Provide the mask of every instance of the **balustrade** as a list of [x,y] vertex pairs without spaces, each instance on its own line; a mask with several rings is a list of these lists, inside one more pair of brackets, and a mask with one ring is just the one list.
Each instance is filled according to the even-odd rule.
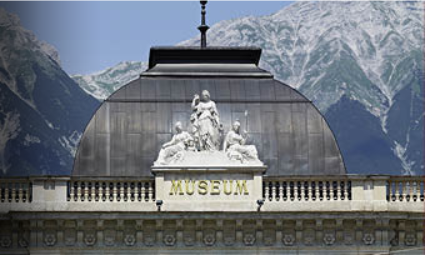
[[23,179],[0,179],[0,203],[30,203],[32,200],[32,184],[29,180]]
[[[300,210],[304,211],[327,210],[349,211],[356,210],[391,211],[410,211],[415,212],[424,210],[424,196],[425,180],[423,176],[371,176],[348,175],[344,176],[307,176],[263,177],[262,197],[265,201],[262,211],[289,211]],[[118,204],[127,204],[126,210],[134,210],[153,211],[158,209],[155,203],[155,179],[102,178],[92,177],[83,178],[55,177],[37,178],[21,178],[0,179],[0,212],[6,212],[12,210],[21,211],[44,208],[56,208],[52,210],[90,210],[91,206],[86,208],[85,203],[97,203],[96,210],[118,211],[124,209]],[[284,203],[295,203],[300,206],[285,207]],[[135,203],[145,203],[146,206],[138,207]]]
[[324,179],[320,178],[304,180],[289,178],[264,178],[263,183],[263,197],[266,201],[318,201],[335,200],[340,201],[352,199],[351,188],[351,180],[343,178],[337,179]]
[[418,176],[405,176],[399,177],[395,176],[391,176],[387,182],[387,201],[392,202],[424,202],[424,188],[425,178]]
[[154,180],[72,180],[67,182],[67,201],[72,202],[147,202],[155,200],[154,187]]

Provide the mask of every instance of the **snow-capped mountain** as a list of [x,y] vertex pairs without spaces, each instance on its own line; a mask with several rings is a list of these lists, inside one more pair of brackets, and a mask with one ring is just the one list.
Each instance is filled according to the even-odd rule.
[[83,129],[91,115],[98,105],[98,101],[84,92],[60,67],[59,54],[53,46],[38,40],[33,33],[25,29],[20,25],[19,18],[15,15],[7,13],[4,9],[0,8],[0,164],[0,176],[7,175],[66,174],[70,172],[73,161],[75,149]]
[[[421,173],[423,169],[423,91],[422,83],[423,77],[424,5],[420,2],[296,2],[271,15],[256,17],[252,16],[222,21],[213,25],[207,34],[208,45],[223,46],[257,46],[263,49],[260,65],[274,74],[276,78],[298,89],[315,103],[326,116],[339,142],[349,173],[373,173],[404,174]],[[114,76],[96,83],[97,76],[89,76],[89,86],[93,87],[93,91],[105,91],[112,83],[115,89],[138,76],[128,76],[117,86]],[[180,43],[180,45],[199,45],[199,36]],[[102,94],[103,99],[108,94]]]
[[75,75],[71,76],[80,86],[82,88],[89,94],[100,100],[104,100],[112,93],[125,84],[132,80],[137,79],[142,72],[147,69],[147,64],[142,62],[134,61],[124,61],[126,62],[121,62],[115,66],[92,74],[86,75]]
[[[418,2],[297,2],[269,16],[255,17],[248,17],[216,23],[208,33],[208,45],[243,46],[254,45],[263,48],[261,65],[275,74],[276,78],[283,81],[300,90],[323,111],[338,101],[348,90],[351,98],[361,102],[370,112],[379,117],[383,116],[391,106],[395,95],[404,87],[412,74],[406,71],[406,66],[413,70],[421,67],[421,62],[417,62],[423,42],[423,4]],[[180,43],[183,45],[199,45],[199,37]]]

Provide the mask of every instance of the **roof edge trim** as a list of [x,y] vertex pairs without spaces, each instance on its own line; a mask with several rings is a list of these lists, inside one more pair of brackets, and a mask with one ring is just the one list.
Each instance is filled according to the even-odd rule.
[[167,46],[165,47],[153,47],[150,49],[149,64],[149,69],[153,68],[157,64],[161,63],[186,64],[190,63],[194,64],[201,63],[216,63],[220,64],[231,63],[249,63],[258,65],[261,55],[261,48],[255,47],[209,47],[203,48],[191,46],[177,46],[175,47]]

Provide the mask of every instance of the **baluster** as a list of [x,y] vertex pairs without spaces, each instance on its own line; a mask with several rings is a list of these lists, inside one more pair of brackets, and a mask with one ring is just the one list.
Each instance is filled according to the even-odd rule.
[[276,182],[272,181],[271,184],[272,182],[272,188],[271,193],[272,191],[272,201],[276,201]]
[[338,182],[337,180],[338,190],[339,188],[338,196],[337,196],[339,201],[343,200],[344,192],[343,187],[344,189],[344,185],[343,181],[339,180]]
[[87,196],[88,200],[86,201],[90,201],[94,200],[94,196],[92,194],[94,190],[93,183],[94,182],[87,182],[88,189],[87,190],[87,194],[88,192]]
[[284,197],[283,190],[283,182],[279,181],[279,201],[283,201]]
[[27,200],[27,194],[26,196],[27,192],[27,188],[26,184],[27,185],[26,183],[22,183],[21,185],[22,191],[22,202],[24,202],[24,204]]
[[409,183],[409,193],[408,197],[409,201],[413,201],[413,189],[414,181],[412,180],[407,182]]
[[103,189],[102,182],[98,182],[97,187],[97,193],[96,202],[102,201],[103,199]]
[[22,189],[23,183],[19,183],[18,186],[19,184],[18,191],[18,200],[19,202],[23,202],[23,187]]
[[418,184],[417,181],[412,181],[413,185],[412,194],[410,195],[412,195],[411,199],[414,201],[417,201],[417,196],[418,198],[417,193]]
[[105,185],[105,200],[106,202],[110,202],[111,200],[111,198],[110,193],[111,195],[110,186],[110,182],[106,182]]
[[313,201],[313,196],[312,183],[314,182],[310,181],[306,181],[307,187],[307,200]]
[[330,181],[326,181],[326,198],[327,200],[331,200],[331,183]]
[[393,181],[391,179],[389,182],[389,191],[390,201],[395,201],[395,185]]
[[133,181],[130,185],[130,201],[133,202],[135,201],[136,191],[135,193],[136,189],[136,185]]
[[347,191],[347,200],[351,201],[352,199],[352,184],[350,180],[349,179],[346,183]]
[[116,202],[117,200],[117,188],[118,182],[112,182],[113,186],[113,202]]
[[406,201],[407,197],[407,185],[406,181],[401,181],[402,187],[402,201]]
[[137,200],[140,202],[141,200],[142,202],[142,186],[141,182],[137,182],[136,187]]
[[311,181],[311,189],[312,201],[316,201],[318,198],[318,189],[317,182],[315,181]]
[[77,201],[81,201],[81,182],[76,182],[77,184]]
[[131,183],[129,182],[127,182],[127,200],[125,200],[130,202],[131,200],[132,202],[131,197],[131,190],[132,192],[131,187]]
[[146,183],[145,182],[141,182],[141,199],[142,201],[146,201],[147,200],[146,193],[146,186],[145,188]]
[[121,183],[120,184],[120,189],[119,193],[120,201],[125,201],[125,193],[124,186],[124,182],[123,182]]
[[336,200],[337,198],[337,188],[336,181],[331,181],[330,184],[330,198],[331,196],[330,200]]
[[304,183],[303,181],[299,181],[298,184],[299,189],[297,190],[302,194],[298,194],[298,198],[299,196],[300,201],[305,201],[305,188]]
[[296,200],[295,199],[296,194],[295,193],[295,185],[293,181],[290,181],[289,184],[289,199],[292,201]]
[[153,201],[153,193],[152,182],[149,181],[148,184],[148,197],[149,195],[148,200],[149,201]]
[[9,183],[6,183],[5,186],[5,201],[9,202],[10,198],[9,191]]
[[99,198],[98,197],[98,182],[92,182],[91,188],[91,192],[90,196],[92,201],[96,201],[97,202]]
[[396,181],[394,182],[395,184],[395,196],[396,200],[394,201],[400,201],[401,196],[400,193],[401,193],[400,190],[400,182]]
[[73,201],[74,199],[74,194],[75,196],[74,191],[74,185],[73,181],[68,181],[69,185],[69,201]]
[[88,201],[89,193],[88,186],[88,182],[84,182],[84,201]]
[[268,183],[269,183],[268,181],[264,181],[263,183],[264,187],[264,198],[265,200],[269,200],[269,187]]
[[12,183],[11,198],[11,202],[15,202],[16,193],[16,189],[15,185],[17,184],[13,183]]

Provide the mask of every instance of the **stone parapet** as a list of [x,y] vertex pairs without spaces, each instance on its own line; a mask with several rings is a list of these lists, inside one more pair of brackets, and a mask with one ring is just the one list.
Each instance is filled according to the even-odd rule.
[[[361,176],[357,175],[335,176],[291,176],[275,178],[261,175],[261,171],[249,171],[235,170],[226,180],[220,173],[220,178],[214,178],[215,172],[198,169],[193,172],[187,171],[179,171],[180,179],[182,187],[175,187],[178,193],[171,195],[173,170],[163,170],[162,174],[157,174],[156,179],[144,179],[117,177],[111,178],[58,176],[0,179],[0,213],[5,214],[16,211],[29,212],[35,211],[44,212],[78,212],[89,211],[122,212],[138,212],[157,211],[161,206],[163,211],[224,211],[297,212],[390,212],[421,213],[425,212],[424,193],[424,178],[420,176]],[[195,189],[201,179],[207,190],[208,194],[196,196],[197,203],[193,197],[187,194],[185,184],[187,173],[195,173],[204,179],[193,178]],[[227,201],[224,188],[226,183],[226,192],[230,194],[230,180],[233,180],[232,196],[237,197],[233,193],[239,189],[242,201],[249,201],[249,206],[244,205],[239,210],[237,205],[218,207],[213,204]],[[166,187],[164,176],[168,175],[170,185]],[[244,179],[248,181],[246,183],[247,192],[251,195],[245,195]],[[160,199],[163,204],[157,204]]]

